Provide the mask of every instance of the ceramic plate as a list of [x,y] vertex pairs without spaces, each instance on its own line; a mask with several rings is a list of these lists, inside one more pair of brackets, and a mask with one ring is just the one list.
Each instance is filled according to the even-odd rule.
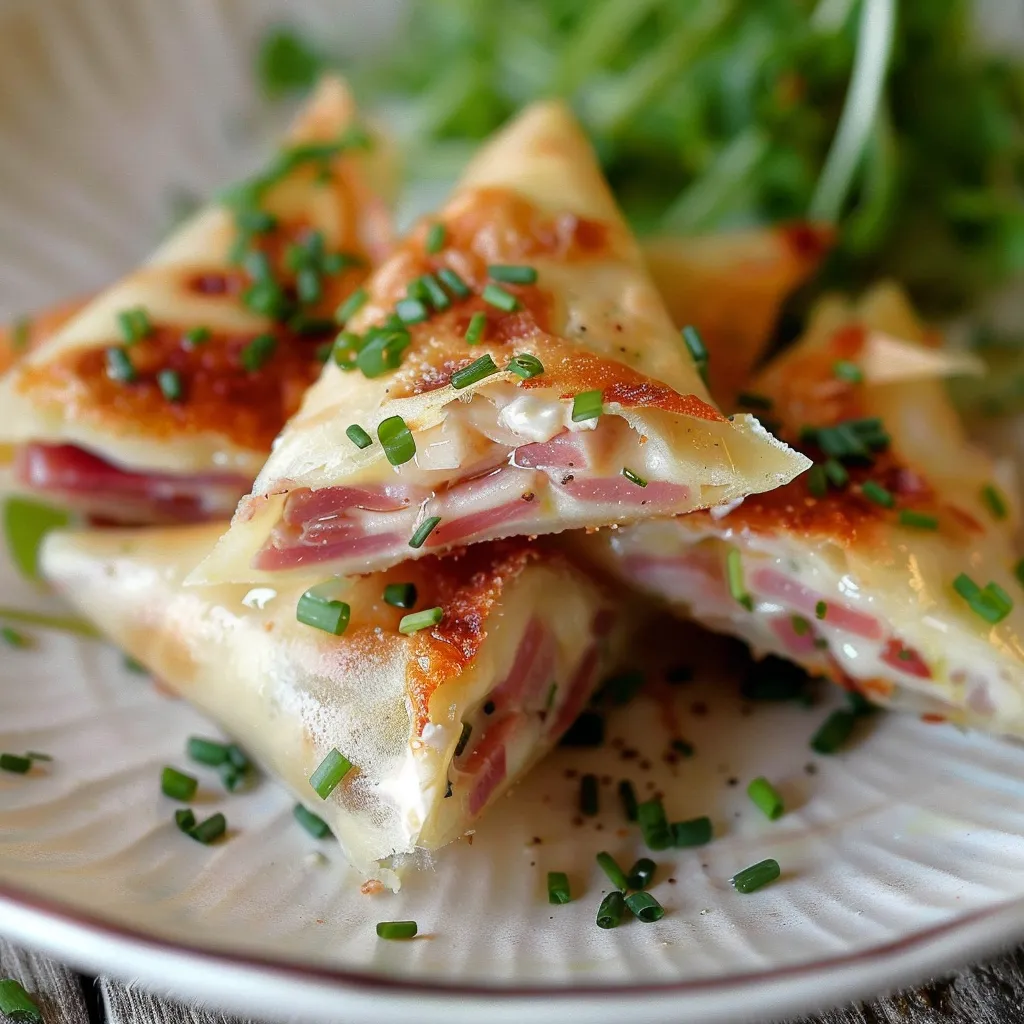
[[[396,895],[366,895],[330,844],[313,840],[293,822],[288,796],[268,780],[244,795],[226,796],[213,776],[204,779],[200,806],[228,815],[229,839],[206,849],[176,831],[157,781],[162,764],[184,764],[185,737],[212,729],[186,706],[165,698],[148,678],[125,671],[118,653],[98,642],[29,626],[27,650],[0,649],[0,750],[43,750],[56,759],[24,776],[0,774],[0,931],[92,971],[114,973],[242,1012],[356,1022],[415,1015],[419,1022],[593,1020],[718,1021],[799,1011],[907,981],[1024,934],[1024,749],[899,716],[871,719],[846,752],[830,759],[812,756],[807,743],[829,707],[745,707],[723,655],[709,639],[665,623],[662,639],[698,670],[695,682],[673,687],[661,682],[611,719],[605,749],[557,752],[468,838],[438,855]],[[286,5],[252,0],[8,0],[0,5],[0,310],[4,318],[103,283],[147,251],[165,228],[176,192],[205,192],[250,166],[284,111],[265,114],[248,74],[253,42]],[[593,922],[607,884],[593,860],[603,848],[627,864],[644,851],[615,798],[624,777],[644,796],[662,791],[672,820],[710,814],[717,838],[705,848],[660,854],[654,893],[668,910],[662,921],[602,931]],[[393,6],[287,1],[288,15],[360,47],[388,32]],[[774,780],[789,808],[780,822],[768,823],[744,796],[745,783],[760,773]],[[784,867],[780,881],[753,895],[736,894],[728,881],[738,869],[770,856]],[[51,599],[0,565],[0,607],[46,611]],[[376,920],[416,918],[422,937],[404,944],[376,940]],[[584,818],[577,811],[579,775],[590,770],[600,777],[600,814]],[[565,907],[546,904],[547,871],[568,871],[575,899]],[[671,749],[674,738],[694,744],[689,759]]]

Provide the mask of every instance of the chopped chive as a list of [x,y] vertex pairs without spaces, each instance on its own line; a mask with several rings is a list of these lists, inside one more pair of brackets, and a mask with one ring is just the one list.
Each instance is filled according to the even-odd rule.
[[771,820],[777,820],[784,812],[784,805],[783,798],[769,781],[762,776],[751,781],[747,788],[747,794],[755,805]]
[[630,821],[636,821],[638,806],[635,790],[630,780],[621,780],[618,787],[618,791],[626,818]]
[[810,740],[810,747],[820,754],[826,755],[836,753],[845,743],[849,737],[855,724],[856,716],[850,711],[838,710],[832,712]]
[[242,300],[246,307],[258,315],[276,319],[284,319],[289,309],[289,303],[282,288],[275,280],[268,278],[254,282],[243,294]]
[[648,858],[640,858],[631,868],[628,875],[628,887],[635,889],[646,889],[652,882],[656,869],[655,862]]
[[185,833],[190,833],[196,825],[196,818],[194,812],[190,809],[186,808],[176,810],[174,814],[174,819],[176,827],[181,831]]
[[343,252],[325,254],[321,262],[321,268],[324,273],[330,276],[335,276],[347,269],[365,266],[365,262],[362,258],[355,254]]
[[621,475],[631,482],[641,487],[646,487],[648,482],[643,478],[627,467],[623,467],[621,471]]
[[377,428],[377,435],[388,461],[395,466],[400,466],[410,461],[416,455],[416,443],[411,431],[403,418],[399,415],[393,415],[381,421]]
[[127,352],[119,347],[108,347],[105,352],[106,375],[112,380],[122,383],[133,383],[136,379],[136,371]]
[[824,470],[830,482],[837,488],[841,488],[847,484],[849,480],[849,474],[845,467],[836,458],[829,458],[824,465]]
[[536,282],[538,274],[535,268],[525,265],[494,264],[487,267],[488,276],[494,281],[516,284],[532,284]]
[[227,750],[227,756],[228,760],[237,770],[244,771],[249,771],[252,767],[250,760],[241,747],[233,743],[228,745]]
[[481,339],[487,323],[487,315],[483,312],[476,312],[471,317],[464,336],[464,339],[467,345],[473,345],[478,343]]
[[41,752],[31,751],[27,751],[25,755],[27,757],[33,762],[38,761],[46,763],[51,763],[54,759],[52,756]]
[[736,874],[731,881],[736,890],[741,893],[750,893],[779,878],[781,873],[780,867],[777,861],[773,859],[767,859],[744,869]]
[[296,619],[301,623],[337,636],[343,635],[348,626],[351,615],[350,605],[337,597],[343,584],[337,579],[331,579],[309,588],[300,597],[296,607]]
[[249,372],[258,372],[273,355],[277,347],[277,339],[271,334],[261,334],[254,338],[243,348],[240,354],[240,360],[243,368]]
[[429,311],[424,303],[418,299],[412,298],[407,298],[398,302],[395,307],[395,313],[404,324],[410,325],[426,321],[430,315]]
[[597,815],[599,808],[599,801],[598,780],[596,775],[588,773],[582,776],[579,797],[579,807],[582,814],[589,816]]
[[485,302],[507,313],[513,312],[519,308],[519,303],[516,297],[496,284],[487,284],[484,289],[481,296]]
[[625,873],[609,852],[601,851],[596,856],[596,860],[598,864],[609,879],[618,889],[624,892],[631,886]]
[[799,615],[795,614],[791,616],[791,625],[794,633],[798,636],[803,636],[808,634],[811,628],[811,623],[807,619]]
[[392,921],[390,922],[379,922],[376,926],[376,933],[379,938],[387,940],[406,940],[414,938],[419,930],[416,921]]
[[183,336],[184,341],[187,348],[193,349],[209,341],[212,336],[212,331],[207,327],[203,326],[199,326],[190,329],[185,332]]
[[408,285],[407,292],[407,298],[416,299],[422,301],[426,301],[428,297],[428,293],[424,284],[422,278],[417,278]]
[[446,229],[444,224],[435,221],[429,228],[426,235],[425,246],[426,252],[432,254],[439,252],[444,247],[446,239]]
[[229,763],[226,763],[220,766],[219,771],[222,782],[228,792],[235,792],[241,789],[246,785],[248,778],[246,772]]
[[1013,571],[1016,578],[1021,585],[1024,586],[1024,559],[1020,559],[1016,564]]
[[255,282],[273,281],[273,270],[268,253],[258,250],[250,250],[245,255],[242,262],[245,270]]
[[367,378],[372,379],[398,367],[401,363],[402,354],[411,343],[411,336],[400,324],[399,329],[379,329],[368,334],[365,342],[361,345],[355,358],[355,364]]
[[838,379],[846,382],[855,384],[863,382],[864,376],[860,367],[854,362],[847,360],[838,360],[833,365],[833,375]]
[[559,746],[572,747],[597,747],[603,745],[605,728],[604,719],[601,715],[593,712],[582,712],[559,741]]
[[856,717],[863,717],[873,713],[878,709],[862,693],[856,690],[847,690],[846,696],[850,711]]
[[142,306],[120,311],[117,315],[118,324],[123,338],[126,344],[131,345],[141,341],[152,333],[153,328],[146,310]]
[[18,352],[25,350],[28,346],[31,337],[32,321],[30,317],[22,316],[15,321],[12,328],[12,336],[11,341],[13,349]]
[[354,768],[350,761],[334,747],[322,761],[309,778],[310,785],[322,800],[326,800],[345,777]]
[[707,383],[708,352],[697,329],[691,325],[686,325],[681,332],[682,338],[694,362],[695,366],[705,383]]
[[738,603],[749,611],[753,610],[754,605],[752,596],[748,593],[745,587],[741,552],[736,548],[730,548],[726,558],[726,572],[729,589],[732,596]]
[[441,521],[441,516],[433,516],[427,518],[417,527],[409,541],[409,546],[417,549],[421,547],[429,535]]
[[367,302],[369,297],[367,291],[363,288],[359,288],[340,304],[335,312],[335,321],[343,328],[347,323],[363,306]]
[[823,600],[819,600],[815,606],[815,615],[818,620],[824,620],[827,615],[828,607],[827,602]]
[[311,267],[304,267],[296,274],[296,294],[301,304],[310,305],[317,303],[323,296],[323,287],[321,277],[318,271]]
[[638,804],[637,811],[637,819],[646,845],[652,850],[663,850],[669,848],[672,844],[672,838],[666,814],[661,799],[652,799]]
[[694,745],[685,740],[680,738],[676,738],[672,740],[670,745],[672,750],[680,754],[685,757],[691,757],[694,753]]
[[967,574],[961,574],[954,580],[953,587],[977,615],[993,625],[1003,621],[1013,608],[1013,601],[1006,592],[992,581],[984,588],[979,587]]
[[891,443],[880,418],[849,420],[827,427],[805,427],[800,434],[802,440],[806,442],[816,444],[826,455],[840,459],[869,460],[871,451],[882,450]]
[[193,736],[188,739],[186,747],[187,756],[192,760],[213,767],[219,766],[228,760],[228,746],[220,742]]
[[627,896],[625,900],[626,905],[642,923],[652,923],[661,919],[665,912],[662,906],[655,897],[644,891],[637,891]]
[[424,293],[421,297],[424,301],[429,301],[436,311],[442,311],[449,308],[451,304],[450,298],[433,275],[427,274],[419,279]]
[[16,774],[25,774],[30,770],[32,763],[30,758],[3,752],[0,756],[0,770]]
[[127,653],[122,656],[122,663],[125,670],[132,673],[139,674],[148,674],[148,668],[142,663]]
[[643,687],[646,679],[645,673],[640,670],[630,670],[615,674],[604,681],[601,687],[601,693],[607,696],[614,705],[624,705],[630,702],[633,698]]
[[685,848],[704,845],[711,841],[713,829],[711,819],[707,815],[689,820],[671,823],[670,828],[672,839],[672,846],[678,848]]
[[563,872],[548,872],[547,879],[548,898],[549,904],[557,905],[566,904],[571,901],[571,896],[569,882],[567,874]]
[[861,492],[863,496],[874,503],[886,508],[892,508],[895,504],[895,496],[887,489],[873,480],[867,480],[861,484]]
[[405,609],[413,608],[417,599],[417,587],[411,583],[392,583],[385,586],[383,594],[384,602],[394,607]]
[[443,268],[436,272],[438,278],[456,298],[465,299],[471,294],[471,290],[457,273],[447,268]]
[[739,406],[743,408],[770,411],[773,407],[773,401],[770,397],[757,393],[742,391],[737,397],[737,402]]
[[407,635],[438,624],[444,616],[443,608],[437,606],[432,608],[408,614],[401,618],[398,629],[400,633]]
[[0,1012],[16,1024],[43,1024],[43,1015],[39,1008],[20,983],[12,979],[0,980]]
[[372,437],[360,425],[353,423],[346,430],[346,435],[356,447],[362,450],[372,445]]
[[317,344],[315,351],[315,357],[319,363],[326,364],[331,357],[334,349],[334,342],[330,340]]
[[472,732],[472,726],[468,723],[463,723],[462,730],[454,752],[454,757],[456,758],[461,756],[465,750]]
[[225,835],[227,825],[225,816],[218,812],[195,826],[187,833],[192,838],[203,845],[208,845]]
[[0,639],[9,646],[13,648],[23,649],[29,647],[29,642],[28,638],[11,627],[4,626],[0,628]]
[[594,389],[576,394],[573,399],[572,422],[580,422],[598,418],[603,413],[603,395],[601,390]]
[[332,832],[329,825],[321,818],[307,809],[302,804],[296,804],[293,809],[293,815],[303,829],[315,838],[320,839],[332,836]]
[[157,375],[157,383],[164,397],[170,402],[179,402],[183,399],[184,393],[183,384],[180,374],[175,369],[162,369]]
[[271,213],[255,208],[238,210],[236,217],[236,223],[238,228],[244,232],[255,234],[265,234],[274,230],[277,226],[277,220]]
[[625,911],[625,901],[621,892],[617,889],[609,893],[602,901],[598,910],[596,920],[597,926],[603,929],[611,929],[617,927],[620,923]]
[[808,489],[814,497],[821,498],[825,497],[828,491],[828,481],[824,465],[820,464],[815,464],[808,470],[807,477]]
[[198,780],[194,777],[181,772],[171,766],[163,767],[161,778],[161,791],[168,797],[184,802],[188,802],[192,800],[198,788]]
[[992,515],[997,520],[1002,520],[1006,518],[1008,514],[1008,508],[1005,499],[999,490],[994,485],[990,484],[984,487],[981,492],[981,498],[988,508]]
[[530,379],[544,373],[544,368],[539,358],[529,353],[520,353],[511,357],[506,369],[525,379]]
[[460,390],[477,383],[498,372],[498,368],[489,354],[485,354],[466,366],[452,373],[450,379],[451,386],[456,390]]
[[900,525],[918,529],[933,530],[937,530],[939,526],[939,522],[938,517],[908,509],[901,509],[898,518]]

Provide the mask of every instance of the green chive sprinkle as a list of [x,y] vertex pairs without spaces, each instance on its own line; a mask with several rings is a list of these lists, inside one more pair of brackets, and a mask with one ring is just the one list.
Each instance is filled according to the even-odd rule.
[[994,582],[990,582],[985,588],[981,588],[967,574],[960,574],[953,582],[954,589],[963,598],[977,615],[991,624],[998,624],[1009,614],[1013,607],[1013,601],[1006,592]]
[[1024,559],[1019,560],[1014,567],[1014,574],[1018,581],[1024,587]]
[[641,487],[647,487],[647,480],[646,480],[627,467],[623,467],[621,471],[621,475],[631,482]]
[[462,730],[454,752],[454,757],[457,758],[461,756],[465,750],[472,732],[472,726],[468,723],[463,723]]
[[544,373],[544,366],[537,357],[529,353],[521,353],[515,355],[510,359],[506,369],[525,379],[530,379]]
[[465,299],[471,294],[471,290],[457,273],[447,268],[443,268],[436,273],[438,278],[456,298]]
[[273,279],[273,270],[268,253],[258,250],[251,250],[243,257],[243,266],[245,270],[254,281],[261,282]]
[[603,413],[603,395],[601,390],[596,389],[579,393],[573,398],[572,419],[574,423],[598,418]]
[[625,901],[621,892],[616,889],[609,893],[601,902],[596,919],[597,926],[603,929],[611,929],[619,926],[625,911]]
[[296,804],[293,809],[293,815],[303,829],[315,838],[320,839],[332,836],[332,832],[328,824],[321,818],[308,810],[302,804]]
[[532,284],[536,282],[538,274],[535,268],[523,265],[488,265],[487,271],[490,278],[494,281],[515,284]]
[[781,873],[780,867],[777,861],[773,859],[767,859],[744,869],[736,874],[731,881],[736,890],[741,893],[750,893],[779,878]]
[[750,392],[740,392],[737,398],[738,405],[743,408],[770,411],[773,407],[773,401],[770,397],[756,393]]
[[372,438],[359,424],[351,424],[346,430],[346,435],[358,449],[364,449],[372,445]]
[[335,276],[347,269],[364,266],[365,262],[361,257],[350,253],[341,252],[325,254],[321,262],[321,268],[326,275]]
[[791,625],[794,633],[798,636],[802,636],[806,635],[810,632],[811,626],[810,622],[802,616],[795,614],[791,616]]
[[414,298],[408,298],[397,302],[395,309],[396,314],[403,323],[409,325],[426,321],[430,315],[429,311],[423,302]]
[[429,535],[441,521],[441,516],[433,516],[427,518],[417,527],[409,541],[409,546],[417,549],[421,547]]
[[323,297],[323,287],[321,277],[317,270],[311,267],[304,267],[297,272],[296,279],[296,293],[300,302],[305,305],[311,305],[316,303]]
[[808,470],[807,477],[808,489],[813,496],[819,498],[824,498],[828,491],[828,481],[824,465],[820,464],[815,464]]
[[312,788],[322,800],[326,800],[354,766],[335,748],[330,751],[310,777],[309,781]]
[[175,369],[163,369],[157,375],[157,383],[164,397],[170,402],[180,402],[183,398],[184,392],[182,380],[180,375]]
[[697,329],[691,325],[686,325],[681,332],[682,338],[694,362],[695,366],[702,378],[707,384],[707,370],[709,358],[708,352]]
[[117,347],[108,347],[105,352],[106,373],[110,379],[121,383],[133,383],[136,379],[136,372],[129,356],[124,349]]
[[634,889],[646,889],[652,882],[656,869],[655,862],[648,858],[640,858],[632,867],[628,875],[628,887]]
[[754,804],[771,820],[777,820],[784,812],[784,803],[782,797],[771,783],[765,777],[759,777],[750,782],[747,788],[748,795]]
[[20,649],[26,648],[30,645],[28,638],[11,627],[4,626],[0,628],[0,639],[10,647]]
[[383,596],[384,602],[394,607],[405,609],[413,608],[417,599],[417,587],[411,583],[394,583],[385,585]]
[[824,470],[831,484],[840,489],[847,484],[849,480],[849,474],[845,467],[837,459],[831,458],[824,463]]
[[351,610],[349,604],[337,598],[341,585],[340,580],[332,579],[316,585],[306,590],[299,599],[296,608],[296,619],[301,623],[337,636],[343,635],[350,621]]
[[440,251],[444,247],[446,239],[446,229],[443,223],[435,222],[429,228],[426,235],[425,248],[427,253],[434,254]]
[[801,440],[818,446],[826,455],[840,459],[849,459],[861,461],[870,460],[871,452],[884,449],[890,445],[890,439],[880,419],[876,418],[858,420],[849,420],[827,427],[804,427],[800,433]]
[[507,313],[513,312],[520,307],[517,298],[496,284],[487,284],[482,293],[482,299],[489,304]]
[[431,303],[435,310],[442,311],[450,307],[451,300],[438,281],[432,275],[428,274],[419,279],[424,294],[421,298]]
[[363,288],[359,288],[338,306],[335,312],[335,320],[339,325],[344,327],[347,323],[363,306],[368,300],[368,292]]
[[638,805],[634,787],[630,780],[621,780],[619,784],[618,791],[623,807],[626,818],[630,821],[636,821],[638,816]]
[[251,769],[252,765],[249,759],[243,750],[236,744],[233,743],[227,746],[227,756],[230,763],[237,769],[241,771],[247,771]]
[[622,706],[629,703],[633,698],[643,687],[646,680],[645,672],[639,670],[629,670],[612,675],[603,682],[600,691],[604,695],[614,704]]
[[563,872],[548,872],[547,879],[548,898],[549,904],[557,905],[566,904],[571,900],[570,886],[567,874]]
[[828,606],[826,601],[820,599],[815,606],[815,615],[818,620],[824,620],[827,615]]
[[704,816],[684,821],[671,823],[672,846],[678,848],[685,848],[704,845],[711,841],[713,828],[709,817]]
[[392,921],[390,922],[379,922],[376,926],[376,933],[379,938],[387,940],[406,940],[414,938],[419,930],[416,921]]
[[596,855],[596,861],[606,875],[612,883],[617,888],[624,892],[630,887],[629,882],[625,873],[612,856],[607,852],[602,851]]
[[831,713],[814,735],[810,742],[811,748],[820,754],[827,755],[836,753],[847,741],[853,729],[857,717],[850,711],[838,710]]
[[855,363],[847,360],[838,360],[833,365],[833,373],[836,378],[845,382],[857,384],[863,382],[864,378],[861,368]]
[[186,808],[176,810],[174,814],[174,819],[176,827],[181,831],[187,834],[191,832],[196,825],[196,818],[194,812],[190,809]]
[[184,802],[188,802],[192,800],[198,788],[198,780],[194,777],[181,772],[171,766],[163,767],[161,778],[161,791],[168,797]]
[[0,754],[0,770],[16,774],[25,774],[30,770],[32,763],[30,758],[8,753]]
[[661,799],[652,799],[637,805],[637,820],[647,847],[652,850],[663,850],[669,848],[672,844],[672,838],[666,814]]
[[861,492],[864,497],[873,502],[886,508],[892,508],[895,504],[895,498],[893,494],[883,486],[872,480],[868,480],[861,484]]
[[192,828],[187,834],[192,838],[203,845],[209,845],[224,835],[227,828],[226,818],[223,814],[218,812]]
[[211,330],[207,327],[199,326],[186,331],[183,336],[186,348],[193,349],[209,341],[212,336]]
[[137,343],[151,334],[153,329],[147,311],[142,307],[137,307],[121,311],[117,315],[118,324],[123,338],[126,344],[131,345]]
[[478,343],[481,339],[487,324],[487,315],[483,312],[476,312],[471,317],[464,336],[464,339],[467,345],[473,345]]
[[290,309],[290,305],[286,296],[280,285],[273,279],[268,278],[254,282],[243,294],[242,301],[247,307],[258,315],[274,319],[285,319]]
[[399,624],[399,632],[407,635],[438,624],[444,616],[443,608],[437,606],[432,608],[408,614],[402,617]]
[[271,334],[261,334],[251,340],[242,350],[240,354],[241,365],[247,372],[258,372],[274,354],[277,346],[277,339]]
[[27,757],[33,762],[37,761],[50,763],[55,759],[52,756],[45,753],[33,751],[27,751],[25,755]]
[[395,466],[400,466],[410,461],[416,455],[416,443],[411,431],[400,414],[385,418],[378,426],[377,435],[389,462]]
[[228,746],[220,742],[193,736],[188,739],[186,747],[187,756],[192,760],[213,767],[219,766],[228,760]]
[[396,330],[378,328],[368,333],[366,340],[359,349],[355,359],[355,364],[367,379],[372,379],[398,367],[401,363],[402,355],[412,342],[408,332],[401,328]]
[[0,980],[0,1012],[16,1024],[43,1024],[43,1016],[38,1006],[19,983],[12,979]]
[[936,516],[907,509],[901,509],[898,518],[900,525],[918,529],[933,530],[937,530],[939,526],[939,521]]
[[731,548],[728,553],[726,559],[726,572],[729,589],[732,596],[738,603],[749,611],[753,610],[754,605],[752,596],[748,593],[745,587],[741,552],[736,548]]
[[626,905],[642,923],[652,923],[661,919],[665,912],[658,900],[645,891],[638,891],[627,896],[625,900]]
[[589,816],[597,815],[599,808],[599,799],[598,780],[596,775],[587,773],[582,776],[579,797],[579,807],[582,814]]
[[1005,499],[999,490],[994,485],[990,484],[984,487],[981,492],[981,497],[995,520],[1002,520],[1006,518],[1008,514],[1008,508]]
[[485,354],[466,366],[452,373],[450,379],[451,386],[457,390],[463,389],[499,372],[498,368],[489,354]]

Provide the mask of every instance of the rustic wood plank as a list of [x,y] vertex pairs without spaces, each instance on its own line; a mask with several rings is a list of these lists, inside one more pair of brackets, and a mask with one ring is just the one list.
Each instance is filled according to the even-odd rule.
[[243,1020],[197,1004],[183,1004],[145,991],[133,984],[127,984],[108,978],[101,978],[99,983],[106,1014],[106,1024],[252,1024]]
[[42,1011],[47,1024],[89,1024],[89,1018],[79,979],[71,970],[44,956],[26,951],[0,938],[0,978],[12,978],[20,983],[36,1002]]

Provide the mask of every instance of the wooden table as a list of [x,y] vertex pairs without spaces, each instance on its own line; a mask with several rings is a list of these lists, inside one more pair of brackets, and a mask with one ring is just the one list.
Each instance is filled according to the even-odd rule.
[[[922,987],[866,1003],[861,1003],[794,1021],[789,1024],[1016,1024],[1024,1021],[1024,946],[1009,954]],[[49,959],[23,950],[0,939],[0,978],[14,977],[35,997],[44,1013],[45,1024],[244,1024],[236,1019],[205,1008],[181,1004],[108,978],[88,979]],[[587,1024],[582,1020],[574,1020],[574,1024]],[[685,1024],[701,1024],[693,1019]]]

